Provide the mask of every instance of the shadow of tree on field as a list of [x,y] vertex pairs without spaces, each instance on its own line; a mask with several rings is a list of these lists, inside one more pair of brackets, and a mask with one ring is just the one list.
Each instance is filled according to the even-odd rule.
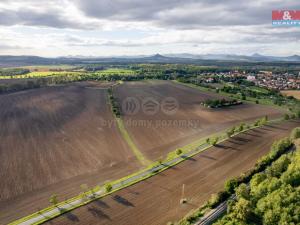
[[234,147],[228,146],[222,144],[218,144],[214,146],[217,148],[226,149],[227,150],[240,151],[240,149]]
[[95,200],[94,203],[100,207],[106,208],[110,208],[110,206],[106,203],[98,199],[99,200]]
[[236,145],[244,145],[246,143],[237,142],[233,140],[228,140],[228,142]]
[[195,161],[193,162],[198,161],[194,158],[182,155],[181,158],[192,161]]
[[259,135],[253,134],[248,131],[243,134],[255,137],[262,137]]
[[252,140],[249,139],[240,137],[234,136],[236,137],[232,137],[231,140],[233,140],[241,142],[248,142]]
[[99,219],[101,218],[109,220],[111,220],[111,218],[109,216],[99,209],[93,206],[92,207],[88,207],[88,212],[90,213],[95,217],[99,218]]
[[163,173],[157,173],[157,175],[162,176],[167,176]]
[[199,157],[208,159],[216,161],[217,159],[213,157],[206,155],[199,155]]
[[74,214],[70,212],[68,212],[64,214],[62,215],[71,221],[74,222],[79,222],[79,218]]
[[175,166],[172,166],[167,169],[174,170],[178,170],[180,169]]
[[129,188],[127,189],[128,193],[135,195],[139,195],[140,193],[136,191],[134,191]]
[[134,207],[134,204],[133,204],[126,199],[118,195],[114,195],[116,196],[113,196],[113,200],[114,200],[119,203],[125,206],[132,207]]
[[261,134],[266,132],[260,129],[262,128],[257,128],[253,130],[248,131],[251,132],[249,131],[256,133],[261,133]]
[[269,127],[270,128],[284,130],[288,130],[288,129],[280,127],[281,126],[277,126],[268,124],[266,125],[265,126],[265,127]]
[[270,131],[272,131],[272,129],[268,129],[265,125],[264,127],[260,127],[261,130]]

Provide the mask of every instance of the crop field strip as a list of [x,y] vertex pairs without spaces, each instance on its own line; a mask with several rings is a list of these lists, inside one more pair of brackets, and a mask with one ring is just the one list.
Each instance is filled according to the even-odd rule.
[[[151,160],[150,162],[142,153],[135,144],[127,131],[124,125],[124,123],[120,115],[116,115],[116,112],[114,112],[114,104],[118,104],[117,101],[117,99],[115,97],[115,92],[114,87],[119,85],[123,83],[122,82],[118,82],[113,85],[111,85],[109,90],[107,89],[109,92],[110,90],[109,95],[110,95],[107,101],[110,104],[112,113],[114,116],[119,130],[123,138],[126,142],[133,153],[136,157],[139,162],[144,166],[151,164]],[[122,109],[118,109],[119,112]],[[120,107],[118,106],[117,106],[118,108]]]
[[140,162],[143,166],[148,166],[146,165],[152,164],[150,163],[152,162],[145,158],[145,157],[142,153],[137,147],[135,144],[127,131],[121,118],[116,118],[117,124],[120,131],[124,139],[127,143],[132,151],[136,157]]
[[108,77],[114,75],[127,76],[131,76],[136,75],[136,72],[132,70],[126,69],[118,69],[110,68],[112,69],[107,69],[95,72],[81,71],[33,71],[25,74],[8,76],[0,76],[0,80],[11,79],[38,78],[56,76],[61,76],[90,75],[96,74],[96,75]]

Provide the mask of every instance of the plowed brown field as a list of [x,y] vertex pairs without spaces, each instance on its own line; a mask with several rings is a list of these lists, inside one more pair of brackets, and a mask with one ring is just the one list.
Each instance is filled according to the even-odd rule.
[[[293,121],[267,126],[238,135],[223,143],[218,147],[213,147],[180,164],[146,180],[85,206],[45,223],[45,225],[67,225],[71,224],[86,225],[159,225],[164,225],[169,221],[176,221],[181,218],[189,211],[204,203],[208,199],[212,193],[218,192],[223,187],[225,180],[238,175],[252,167],[259,158],[268,152],[271,145],[274,141],[286,136],[290,133],[291,129],[300,125],[300,121]],[[185,190],[184,197],[188,199],[188,204],[181,205],[179,202],[182,197],[182,187],[185,183]]]
[[[284,111],[280,109],[267,106],[246,103],[242,105],[219,109],[208,109],[199,104],[207,99],[214,99],[223,97],[214,93],[204,92],[169,81],[146,81],[144,82],[128,82],[116,87],[116,93],[121,105],[129,97],[133,97],[138,99],[141,108],[133,116],[128,113],[124,116],[125,126],[139,149],[151,160],[155,160],[173,150],[177,148],[181,147],[201,138],[240,123],[241,122],[252,121],[267,115],[271,118],[280,116]],[[143,100],[150,97],[160,103],[167,97],[172,97],[176,99],[180,108],[175,114],[171,115],[166,114],[160,110],[156,114],[152,115],[146,113],[142,109]]]
[[122,138],[116,126],[109,127],[102,121],[113,121],[114,119],[107,101],[107,92],[104,88],[110,84],[90,83],[86,82],[65,86],[44,88],[3,95],[0,95],[0,199],[0,224],[4,224],[20,217],[26,215],[49,205],[48,198],[54,193],[58,194],[60,201],[67,197],[72,197],[80,192],[80,184],[86,184],[94,186],[107,180],[119,178],[139,169],[139,165],[126,143]]
[[[59,201],[80,193],[80,184],[87,184],[91,187],[109,180],[117,179],[141,168],[141,166],[119,132],[107,101],[107,89],[112,83],[83,82],[66,85],[30,90],[8,94],[0,95],[0,224],[5,224],[49,205],[48,199],[53,193],[58,194]],[[172,150],[190,143],[203,137],[225,129],[241,122],[251,121],[266,115],[272,118],[282,115],[284,111],[276,108],[252,104],[246,104],[220,109],[208,109],[199,105],[204,99],[218,98],[222,96],[212,93],[206,93],[178,84],[166,81],[147,81],[145,82],[126,82],[121,85],[115,86],[115,94],[121,104],[126,97],[135,97],[141,102],[148,97],[160,102],[167,97],[173,97],[178,101],[179,109],[174,115],[167,115],[160,110],[154,115],[147,115],[140,109],[136,115],[124,115],[124,123],[132,139],[139,149],[148,159],[155,160]],[[132,125],[131,121],[151,121],[145,125]],[[178,120],[184,123],[177,124]],[[156,190],[153,185],[150,189]]]

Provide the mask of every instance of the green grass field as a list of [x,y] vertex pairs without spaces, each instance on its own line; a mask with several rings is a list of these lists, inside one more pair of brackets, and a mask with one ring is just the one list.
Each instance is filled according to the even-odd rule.
[[[99,76],[104,76],[106,77],[118,75],[121,76],[132,76],[136,75],[136,72],[132,70],[128,69],[114,68],[110,68],[104,70],[93,73],[88,72],[84,71],[34,71],[27,74],[9,76],[9,75],[4,76],[0,76],[0,79],[11,79],[32,78],[37,78],[54,76],[77,75],[85,73],[88,74],[92,75],[93,74]],[[48,67],[44,66],[41,66],[37,67],[23,67],[31,70],[34,69],[41,70],[45,69],[49,69]],[[61,66],[60,69],[71,69],[71,67],[63,66]]]
[[131,76],[136,75],[136,72],[132,70],[128,69],[112,68],[108,68],[110,69],[107,69],[100,71],[95,72],[95,74],[99,75],[108,76],[118,75],[123,76]]
[[[283,107],[274,104],[272,99],[268,98],[263,98],[259,99],[255,98],[251,97],[247,97],[247,100],[243,100],[243,101],[251,103],[255,103],[257,99],[258,100],[259,100],[259,104],[268,105],[275,107],[281,108]],[[197,89],[202,91],[211,92],[215,92],[215,90],[208,88],[200,86],[195,85],[195,84],[179,82],[178,81],[174,81],[186,86]],[[233,94],[220,91],[219,94],[225,96],[235,99],[241,100],[240,99],[241,96],[237,94]],[[265,89],[260,88],[263,90]]]
[[125,127],[123,122],[121,118],[116,118],[117,124],[120,131],[122,135],[122,136],[129,146],[132,151],[136,157],[140,162],[142,165],[146,166],[152,163],[148,160],[142,153],[135,144],[131,138]]
[[265,94],[268,94],[270,91],[264,88],[259,87],[255,86],[251,86],[246,88],[252,91],[254,91]]
[[53,76],[59,76],[72,75],[76,75],[81,74],[81,72],[77,72],[61,71],[43,71],[39,72],[31,72],[27,74],[18,75],[8,76],[0,76],[0,79],[13,79],[30,78],[37,78]]
[[62,64],[58,64],[60,65],[54,64],[56,65],[41,65],[27,66],[17,67],[20,68],[28,69],[33,72],[34,71],[41,71],[58,70],[70,70],[75,69],[79,66],[68,65]]

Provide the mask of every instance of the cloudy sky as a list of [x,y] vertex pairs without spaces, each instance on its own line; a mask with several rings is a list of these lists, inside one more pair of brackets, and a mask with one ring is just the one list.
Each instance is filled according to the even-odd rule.
[[218,54],[244,54],[249,55],[256,53],[271,55],[287,55],[300,54],[300,27],[273,27],[271,23],[271,10],[283,9],[300,10],[300,0],[225,0],[221,1],[213,0],[0,0],[0,54],[20,55],[61,56],[75,55],[94,56],[129,55],[146,55],[158,53],[164,54],[169,53]]

